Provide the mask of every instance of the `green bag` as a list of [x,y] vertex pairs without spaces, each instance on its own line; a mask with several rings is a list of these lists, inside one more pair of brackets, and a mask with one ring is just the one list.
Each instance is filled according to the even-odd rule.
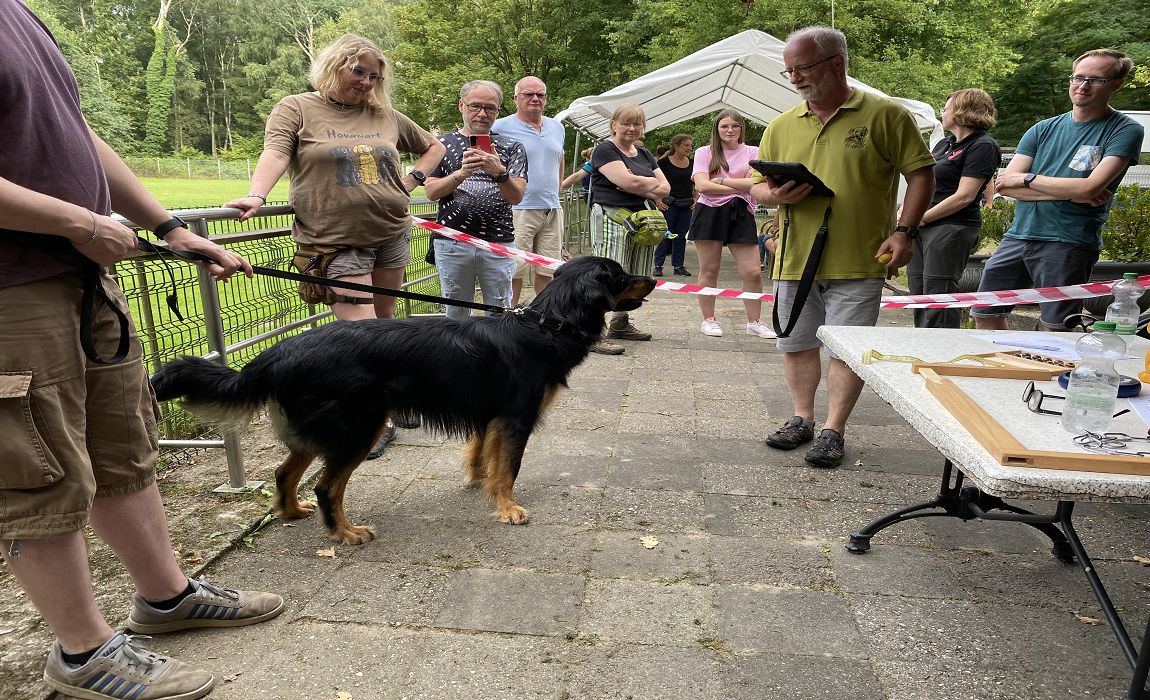
[[609,218],[627,230],[635,245],[652,246],[659,244],[667,234],[668,228],[667,222],[662,212],[655,209],[645,209],[633,212],[624,208],[616,208]]

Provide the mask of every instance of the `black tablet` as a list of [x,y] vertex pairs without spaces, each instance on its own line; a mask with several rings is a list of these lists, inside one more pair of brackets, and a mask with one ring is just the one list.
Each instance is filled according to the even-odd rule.
[[802,163],[792,162],[781,162],[757,160],[751,160],[749,164],[762,174],[769,177],[781,186],[789,181],[793,181],[799,184],[809,184],[814,188],[809,196],[826,197],[833,197],[834,193],[815,175],[808,170]]

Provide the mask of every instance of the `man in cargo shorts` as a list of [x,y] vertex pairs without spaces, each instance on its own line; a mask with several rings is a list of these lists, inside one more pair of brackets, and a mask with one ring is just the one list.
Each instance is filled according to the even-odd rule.
[[[880,298],[886,271],[877,258],[889,252],[891,269],[910,261],[915,228],[933,193],[933,161],[910,114],[898,104],[851,87],[847,80],[847,43],[840,31],[826,27],[810,27],[796,31],[788,38],[783,53],[786,75],[804,101],[770,122],[761,141],[759,159],[803,163],[835,193],[834,198],[810,197],[812,186],[768,180],[754,186],[750,193],[761,203],[781,206],[784,224],[776,273],[776,306],[784,328],[795,304],[796,290],[817,232],[831,205],[828,242],[814,283],[791,334],[777,341],[795,414],[765,440],[772,448],[790,450],[815,440],[804,458],[811,465],[824,468],[838,467],[845,455],[844,429],[864,384],[839,358],[829,360],[827,420],[815,438],[814,396],[821,379],[821,342],[815,335],[819,325],[874,325],[878,318]],[[899,174],[906,178],[907,188],[899,221],[895,221],[895,199]]]
[[[136,248],[136,233],[106,215],[112,208],[161,236],[172,248],[203,253],[218,262],[204,266],[218,280],[252,268],[244,259],[194,235],[147,193],[116,154],[88,128],[80,112],[77,83],[48,30],[18,0],[0,0],[0,24],[6,32],[0,55],[0,132],[8,137],[0,157],[0,407],[0,554],[55,636],[46,664],[44,682],[65,694],[86,697],[199,698],[211,691],[214,675],[142,649],[131,637],[113,630],[96,605],[83,530],[88,522],[124,564],[136,588],[127,628],[146,635],[204,626],[236,626],[268,620],[283,611],[284,599],[274,594],[230,590],[184,576],[175,558],[155,477],[157,409],[123,294],[102,267],[122,259]],[[85,291],[95,298],[92,319],[81,314]]]

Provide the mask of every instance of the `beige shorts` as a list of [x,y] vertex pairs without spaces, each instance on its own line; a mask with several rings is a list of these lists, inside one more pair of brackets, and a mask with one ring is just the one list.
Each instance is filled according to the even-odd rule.
[[365,247],[347,247],[338,252],[327,268],[327,278],[332,279],[343,277],[370,274],[374,269],[389,268],[404,268],[411,259],[410,245],[412,236],[409,231],[405,236],[400,236],[373,248]]
[[[516,248],[555,259],[561,259],[562,254],[564,225],[562,208],[554,209],[512,209]],[[523,279],[526,275],[528,267],[534,267],[537,273],[549,276],[554,273],[547,271],[542,271],[538,268],[517,260],[514,278]]]
[[[141,358],[141,347],[133,324],[128,358],[116,366],[99,366],[87,361],[79,346],[79,315],[82,287],[79,275],[67,274],[23,285],[0,288],[0,439],[0,539],[45,538],[79,530],[86,524],[93,499],[136,492],[153,483],[158,450],[156,425],[159,412]],[[98,353],[111,356],[120,336],[115,316],[104,309],[97,312],[92,333]],[[103,277],[106,292],[126,313],[127,301],[113,280]]]

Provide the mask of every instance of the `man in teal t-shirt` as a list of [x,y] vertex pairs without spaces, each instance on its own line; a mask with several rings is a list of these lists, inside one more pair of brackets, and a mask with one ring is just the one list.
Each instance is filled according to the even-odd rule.
[[[1144,129],[1134,120],[1110,107],[1109,97],[1122,86],[1134,63],[1121,52],[1103,49],[1086,52],[1075,61],[1069,89],[1072,111],[1040,122],[1026,131],[1006,171],[995,179],[998,193],[1017,199],[1013,224],[985,267],[979,291],[1076,285],[1087,282],[1102,245],[1101,229],[1107,219],[1113,195],[1129,166],[1138,162]],[[1081,300],[1041,303],[1041,325],[1050,330],[1067,330],[1063,319],[1081,311]],[[977,329],[1005,329],[1012,306],[972,308]]]

